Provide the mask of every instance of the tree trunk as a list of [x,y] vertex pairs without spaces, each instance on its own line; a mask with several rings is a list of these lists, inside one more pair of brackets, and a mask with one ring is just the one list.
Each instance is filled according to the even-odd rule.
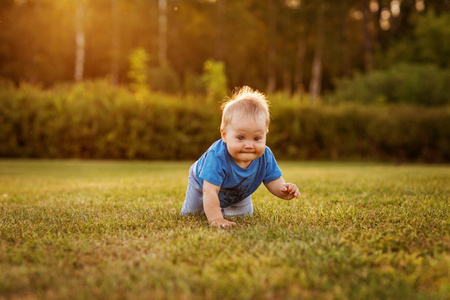
[[77,6],[75,22],[76,32],[76,48],[75,69],[74,78],[77,83],[83,80],[84,71],[85,49],[85,35],[83,23],[84,19],[84,11],[85,9],[83,0],[77,1]]
[[159,32],[159,58],[160,66],[164,65],[167,59],[167,0],[158,0],[159,13],[159,17],[158,21],[159,27],[158,26]]
[[283,72],[283,76],[284,92],[286,95],[291,96],[292,92],[292,76],[291,71],[289,68],[285,67]]
[[223,33],[225,24],[226,2],[226,0],[218,0],[217,9],[217,14],[216,35],[216,60],[219,61],[223,61],[224,59],[224,43],[223,39],[224,35]]
[[314,52],[314,56],[312,66],[312,74],[309,89],[310,96],[310,100],[311,104],[314,104],[317,98],[321,96],[322,67],[323,45],[323,37],[324,33],[323,30],[324,8],[324,4],[320,2],[317,13],[316,31],[316,43]]
[[295,85],[295,91],[296,93],[300,93],[304,92],[304,86],[303,82],[304,72],[304,61],[306,52],[306,48],[305,33],[304,24],[299,25],[302,26],[300,30],[301,30],[299,35],[297,47],[296,64],[294,81]]
[[341,16],[342,26],[341,35],[342,33],[342,58],[341,71],[343,76],[346,77],[350,76],[351,69],[350,66],[351,62],[350,57],[350,44],[351,42],[349,26],[349,15],[348,13],[349,9],[347,5],[345,5],[344,9]]
[[112,49],[111,72],[111,84],[115,86],[118,85],[119,80],[120,62],[120,27],[119,23],[120,19],[119,0],[111,0],[112,8],[112,19],[113,23],[112,34]]
[[274,0],[269,0],[268,11],[269,36],[268,57],[268,74],[267,80],[268,92],[271,93],[275,92],[276,88],[276,66],[275,68],[276,60],[276,46],[275,48],[276,40],[276,14]]
[[372,70],[373,62],[373,40],[372,33],[370,29],[371,25],[371,13],[369,7],[369,0],[361,0],[363,15],[363,24],[364,46],[364,67],[366,74]]

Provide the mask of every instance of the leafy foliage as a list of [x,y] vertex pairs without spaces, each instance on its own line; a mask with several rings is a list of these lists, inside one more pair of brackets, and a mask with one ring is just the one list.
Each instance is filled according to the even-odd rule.
[[[152,92],[142,96],[132,93],[122,88],[113,88],[105,82],[87,82],[71,86],[60,86],[51,90],[43,90],[30,86],[4,88],[0,90],[0,157],[75,158],[144,159],[196,159],[219,137],[220,111],[218,102],[213,103],[201,96],[176,97]],[[268,137],[268,144],[279,159],[368,159],[408,161],[450,162],[450,107],[428,108],[400,105],[383,106],[331,105],[306,106],[296,99],[275,94],[271,99],[273,120]]]
[[227,88],[227,78],[225,72],[225,66],[223,62],[212,60],[207,60],[204,65],[203,79],[206,85],[207,95],[209,99],[219,99],[223,98],[226,94]]
[[[369,12],[367,18],[362,18],[363,4],[368,1],[259,1],[255,0],[239,1],[228,1],[178,0],[168,1],[167,16],[167,36],[163,39],[159,37],[160,12],[157,0],[97,0],[85,2],[83,27],[86,40],[84,78],[92,80],[113,76],[120,84],[127,85],[131,82],[127,76],[129,69],[128,57],[136,48],[143,48],[148,53],[150,66],[154,66],[159,54],[159,41],[167,40],[167,65],[157,65],[149,74],[153,89],[177,93],[181,82],[192,86],[196,90],[198,86],[192,79],[201,75],[205,61],[211,58],[224,62],[229,87],[248,85],[266,92],[268,79],[273,77],[277,90],[296,91],[309,85],[315,46],[318,40],[316,26],[319,7],[323,8],[326,21],[323,25],[324,38],[322,84],[324,91],[333,89],[332,79],[350,75],[353,70],[364,71],[364,57],[371,57],[371,50],[364,46],[370,44],[379,51],[379,59],[372,64],[374,68],[388,68],[400,61],[435,64],[443,68],[448,68],[449,54],[448,38],[449,1],[435,0],[425,0],[425,9],[422,13],[416,10],[414,1],[401,1],[400,16],[390,18],[392,25],[389,31],[380,29],[378,20],[381,10],[389,7],[389,1],[379,1],[379,11]],[[51,1],[45,0],[11,1],[1,1],[0,18],[4,26],[0,26],[0,78],[11,79],[17,86],[24,82],[49,86],[73,80],[75,53],[75,30],[74,23],[77,1],[69,0]],[[364,36],[364,27],[372,29]]]
[[417,24],[411,36],[405,36],[391,46],[388,50],[386,54],[380,53],[378,60],[379,65],[385,68],[389,67],[400,62],[414,63],[431,64],[435,65],[440,68],[449,70],[450,64],[450,14],[446,14],[436,15],[434,11],[430,11],[423,16],[415,16]]
[[372,72],[366,75],[360,74],[356,74],[352,79],[342,79],[337,81],[337,88],[335,92],[328,96],[327,100],[334,103],[345,101],[350,101],[368,104],[379,103],[406,103],[419,105],[432,106],[445,105],[450,103],[450,69],[441,69],[434,65],[420,64],[398,64],[387,70],[381,70]]
[[130,65],[130,69],[128,73],[128,77],[130,81],[130,90],[136,93],[147,91],[148,85],[148,62],[149,60],[147,52],[142,48],[136,48],[130,55],[129,59]]
[[177,74],[169,63],[169,62],[165,61],[160,65],[156,67],[151,67],[149,70],[149,81],[148,83],[153,90],[166,92],[167,93],[173,93],[179,91],[181,87],[180,80]]

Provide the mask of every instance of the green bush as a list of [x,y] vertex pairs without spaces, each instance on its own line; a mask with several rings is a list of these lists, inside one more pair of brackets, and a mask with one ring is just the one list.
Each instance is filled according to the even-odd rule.
[[[72,86],[60,86],[51,90],[43,90],[29,86],[18,88],[7,86],[0,89],[0,157],[27,158],[69,158],[116,159],[195,160],[219,137],[220,116],[219,101],[210,104],[205,98],[191,96],[183,98],[150,92],[145,98],[140,98],[126,89],[112,87],[105,82],[85,82]],[[450,162],[450,106],[427,108],[409,105],[364,106],[353,104],[308,106],[298,100],[277,95],[269,98],[272,102],[272,121],[268,138],[268,143],[278,159],[302,160],[307,159],[347,159]]]
[[450,69],[441,69],[434,65],[399,64],[387,70],[375,71],[366,75],[358,74],[351,79],[345,79],[337,81],[337,90],[326,98],[327,102],[336,103],[346,101],[350,101],[367,104],[380,103],[406,103],[418,105],[430,106],[445,105],[450,103],[450,73]]
[[142,48],[136,48],[129,56],[130,69],[127,75],[130,82],[129,84],[130,90],[136,93],[146,93],[148,90],[148,76],[149,76],[147,67],[149,58],[147,52]]
[[44,91],[28,86],[18,89],[1,89],[0,94],[0,141],[1,145],[0,156],[5,157],[77,158],[144,159],[192,159],[209,146],[211,142],[219,137],[219,132],[210,129],[219,126],[219,112],[212,109],[203,110],[201,101],[194,103],[195,99],[183,102],[174,97],[154,93],[138,101],[137,96],[121,88],[113,88],[105,82],[91,83],[87,82],[68,88]]
[[206,94],[206,84],[202,75],[197,75],[194,73],[189,71],[185,74],[184,78],[183,87],[185,93],[188,94]]
[[319,106],[311,107],[303,106],[293,107],[289,105],[274,107],[274,120],[269,134],[268,141],[278,156],[287,159],[351,159],[378,160],[403,162],[404,161],[445,162],[450,160],[450,107],[428,108],[402,105],[380,106],[364,106],[347,104],[338,106]]
[[149,69],[149,86],[154,90],[172,93],[179,91],[181,87],[180,80],[178,76],[175,71],[170,64],[166,61],[161,66],[155,67]]
[[222,61],[208,60],[204,64],[204,68],[202,77],[206,87],[207,95],[208,99],[212,102],[216,99],[226,97],[227,89],[227,79],[225,71],[225,65]]

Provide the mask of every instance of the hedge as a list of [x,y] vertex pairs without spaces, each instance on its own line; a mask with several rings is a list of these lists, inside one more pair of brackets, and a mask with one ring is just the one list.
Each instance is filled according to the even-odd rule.
[[450,105],[450,69],[443,69],[431,64],[408,64],[402,63],[393,66],[386,70],[376,70],[367,74],[356,73],[352,78],[345,78],[336,81],[337,89],[331,94],[326,96],[325,100],[330,103],[337,103],[343,101],[353,101],[357,103],[371,104],[382,103],[405,103],[414,105],[435,106]]
[[407,162],[450,162],[450,107],[430,108],[403,105],[399,106],[366,106],[346,104],[338,106],[294,107],[290,105],[278,107],[274,112],[275,119],[271,130],[269,142],[284,158],[291,159],[299,158],[304,159],[356,159]]
[[[87,83],[45,90],[25,85],[20,88],[0,87],[0,158],[61,158],[116,159],[183,160],[194,160],[206,150],[212,142],[220,138],[219,130],[220,116],[219,103],[210,104],[201,96],[173,96],[151,93],[144,98],[135,96],[123,88],[113,88],[103,82]],[[361,106],[350,104],[333,106],[329,105],[308,106],[291,99],[276,98],[272,105],[272,121],[267,143],[278,159],[301,160],[313,159],[318,160],[356,159],[393,161],[450,162],[450,110],[449,106],[430,108],[403,105]]]

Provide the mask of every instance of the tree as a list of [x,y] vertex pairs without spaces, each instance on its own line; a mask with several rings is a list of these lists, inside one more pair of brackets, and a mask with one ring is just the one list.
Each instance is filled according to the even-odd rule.
[[312,68],[312,75],[309,88],[310,98],[311,103],[314,104],[317,98],[319,98],[321,94],[322,68],[323,43],[324,35],[324,28],[323,30],[324,22],[324,10],[325,4],[321,1],[318,5],[317,13],[316,26],[316,43],[314,53],[313,63]]
[[[435,0],[416,1],[423,4],[423,10],[417,11],[415,0],[392,1],[388,0],[350,0],[341,1],[323,0],[245,0],[94,0],[37,0],[17,1],[9,0],[0,2],[0,76],[18,83],[22,81],[50,86],[56,82],[110,77],[112,84],[127,83],[127,55],[140,46],[147,50],[149,67],[172,78],[201,77],[204,62],[212,58],[225,63],[229,86],[249,85],[257,89],[273,92],[283,89],[287,92],[306,90],[315,98],[334,88],[334,80],[357,71],[368,71],[389,67],[399,60],[438,64],[442,68],[448,68],[447,32],[449,9],[449,1]],[[397,13],[388,18],[391,26],[388,30],[381,30],[379,19],[381,11],[392,11],[391,3],[397,3]]]
[[225,22],[226,6],[226,0],[217,0],[218,4],[217,3],[217,7],[216,40],[215,45],[216,43],[216,50],[215,54],[216,60],[221,61],[225,60],[224,59],[225,52],[224,37],[224,32],[226,24]]
[[77,3],[76,16],[75,21],[76,33],[75,37],[76,47],[75,70],[74,75],[74,79],[77,83],[83,80],[84,69],[85,53],[85,37],[84,24],[85,4],[85,0],[78,0]]
[[269,42],[268,43],[268,48],[267,53],[268,57],[267,62],[268,67],[267,78],[267,90],[271,93],[275,92],[276,88],[276,59],[277,55],[276,46],[276,40],[275,42],[277,32],[276,23],[276,19],[277,17],[276,12],[276,8],[274,0],[268,0],[268,33],[269,31],[268,38]]
[[371,30],[372,26],[372,18],[371,13],[369,7],[369,0],[361,0],[361,6],[363,18],[363,22],[364,52],[364,68],[365,72],[370,72],[373,67],[373,34]]
[[305,60],[307,47],[306,34],[306,23],[300,20],[297,25],[298,27],[297,48],[295,60],[295,69],[294,67],[295,73],[294,77],[295,91],[298,93],[304,93],[304,78]]
[[159,51],[158,55],[159,59],[159,62],[161,66],[166,62],[167,58],[167,0],[158,0],[159,6],[158,5],[159,11],[158,26],[159,32]]
[[120,15],[119,0],[111,0],[111,4],[112,8],[111,10],[112,14],[112,20],[113,24],[112,29],[112,49],[111,70],[111,85],[118,85],[119,80],[120,60]]
[[415,25],[413,32],[406,34],[401,38],[396,41],[384,52],[378,53],[378,63],[380,67],[387,68],[400,62],[405,62],[426,64],[430,63],[444,69],[450,67],[450,13],[437,15],[433,10],[429,10],[428,12],[422,15],[417,15],[413,17]]

